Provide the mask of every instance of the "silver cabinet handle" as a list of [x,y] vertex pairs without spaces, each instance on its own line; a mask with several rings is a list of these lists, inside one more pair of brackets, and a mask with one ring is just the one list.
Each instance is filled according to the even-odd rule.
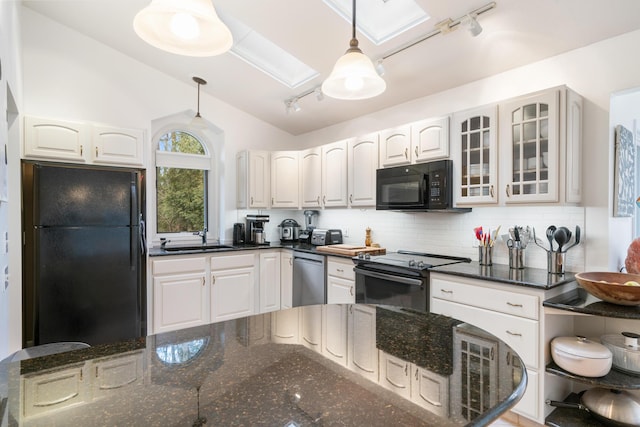
[[[216,281],[216,280],[215,276],[212,276],[212,285],[214,285]],[[204,284],[204,278],[203,280],[203,286]]]
[[289,265],[292,265],[293,261],[293,258],[289,258]]
[[318,196],[316,201],[319,206],[320,203],[320,196]]
[[518,307],[522,308],[523,306],[522,304],[507,302],[507,306],[508,305],[512,307]]
[[510,186],[508,183],[506,186],[506,193],[507,197],[510,197],[511,196],[510,191]]
[[95,154],[96,158],[97,158],[99,154],[98,149],[98,147],[95,147]]
[[349,197],[349,202],[352,203],[353,203],[353,196],[351,193]]
[[254,200],[253,195],[250,199],[250,204],[253,205],[254,204]]
[[273,206],[274,203],[274,199],[272,196],[272,201],[271,202]]
[[82,157],[83,153],[83,145],[80,145],[80,154]]
[[343,273],[345,271],[342,269],[336,269],[337,272]]
[[490,187],[490,195],[493,199],[494,195],[494,187],[492,184]]
[[322,198],[323,202],[323,205],[326,205],[326,195],[323,195],[323,200]]
[[419,373],[418,368],[416,368],[415,375],[415,379],[418,380],[419,378]]
[[451,294],[453,294],[453,291],[452,290],[440,289],[442,293]]
[[408,366],[409,365],[405,364],[405,368],[404,370],[406,376],[408,373]]
[[350,288],[350,295],[353,296],[354,294],[354,289],[353,284]]
[[407,160],[408,158],[408,148],[405,148],[405,153],[404,151],[405,157]]
[[418,156],[418,147],[416,146],[414,151],[415,153],[416,159]]
[[520,333],[514,332],[507,330],[506,329],[506,333],[513,336],[522,336],[522,334]]

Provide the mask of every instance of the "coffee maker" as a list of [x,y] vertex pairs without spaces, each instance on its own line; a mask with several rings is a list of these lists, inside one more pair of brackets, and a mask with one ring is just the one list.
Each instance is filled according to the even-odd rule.
[[270,244],[266,240],[264,226],[265,223],[269,222],[269,215],[246,215],[246,243],[251,244]]
[[299,231],[299,241],[302,243],[311,243],[311,238],[312,232],[317,226],[317,217],[320,211],[314,210],[306,210],[302,213],[304,213],[305,221],[305,225],[304,230]]

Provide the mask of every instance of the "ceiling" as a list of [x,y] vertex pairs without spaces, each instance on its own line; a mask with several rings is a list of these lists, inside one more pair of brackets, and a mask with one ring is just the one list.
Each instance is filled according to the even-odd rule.
[[[475,38],[462,28],[447,34],[440,34],[391,57],[384,61],[387,90],[380,96],[368,100],[348,101],[327,98],[318,102],[313,94],[300,100],[301,111],[286,113],[284,101],[319,85],[329,74],[335,62],[347,50],[351,33],[350,23],[339,16],[320,0],[213,0],[215,7],[241,21],[317,70],[321,76],[297,88],[290,89],[230,53],[208,58],[195,58],[176,55],[157,50],[139,39],[133,31],[132,22],[136,13],[149,4],[151,0],[21,0],[25,6],[169,75],[192,85],[192,76],[200,76],[209,82],[201,90],[229,104],[294,135],[305,133],[434,93],[640,28],[640,0],[497,0],[495,8],[477,18],[485,31]],[[448,18],[456,19],[490,2],[486,0],[415,0],[432,18],[377,47],[362,35],[358,35],[362,51],[374,61],[400,46],[434,30],[435,24]]]

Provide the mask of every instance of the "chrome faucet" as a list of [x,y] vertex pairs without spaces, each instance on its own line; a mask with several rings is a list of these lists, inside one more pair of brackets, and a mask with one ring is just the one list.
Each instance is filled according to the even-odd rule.
[[193,235],[196,235],[201,237],[202,239],[202,244],[203,246],[206,245],[207,241],[207,231],[208,231],[206,227],[204,227],[203,230],[198,231],[193,233]]

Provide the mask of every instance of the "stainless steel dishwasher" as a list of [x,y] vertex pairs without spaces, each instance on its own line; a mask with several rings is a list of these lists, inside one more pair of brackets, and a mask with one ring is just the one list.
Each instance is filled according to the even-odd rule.
[[326,303],[326,256],[294,250],[293,265],[293,307]]

